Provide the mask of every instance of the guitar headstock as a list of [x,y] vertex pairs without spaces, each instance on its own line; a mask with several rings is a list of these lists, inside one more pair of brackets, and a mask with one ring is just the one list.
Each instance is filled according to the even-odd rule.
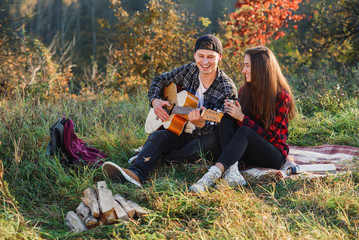
[[223,113],[222,112],[218,112],[210,109],[206,109],[202,111],[201,116],[206,120],[219,123],[220,122],[222,117],[223,117]]

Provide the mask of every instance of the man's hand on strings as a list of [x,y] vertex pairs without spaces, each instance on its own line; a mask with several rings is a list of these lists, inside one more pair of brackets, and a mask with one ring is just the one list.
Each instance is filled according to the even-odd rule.
[[159,99],[154,99],[152,102],[152,106],[157,117],[164,121],[168,119],[169,115],[165,110],[163,107],[166,106],[170,107],[172,105],[167,101],[166,101]]

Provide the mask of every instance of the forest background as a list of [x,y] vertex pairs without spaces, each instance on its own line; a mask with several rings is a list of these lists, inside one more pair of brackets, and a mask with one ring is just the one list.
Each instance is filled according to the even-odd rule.
[[126,185],[109,184],[113,191],[133,200],[150,210],[149,216],[126,224],[103,226],[81,234],[69,233],[64,222],[64,215],[78,206],[82,191],[103,178],[100,169],[86,167],[69,167],[61,165],[60,157],[51,158],[44,155],[49,138],[48,129],[60,115],[74,119],[76,134],[90,144],[106,152],[110,160],[124,166],[133,154],[132,150],[143,144],[148,136],[143,127],[149,106],[146,97],[148,85],[155,76],[192,61],[195,39],[202,34],[213,33],[221,39],[225,47],[224,58],[220,66],[235,82],[238,87],[242,84],[241,64],[244,49],[261,44],[270,47],[278,58],[285,75],[293,88],[298,108],[298,116],[291,122],[288,143],[298,145],[338,144],[359,147],[359,87],[359,0],[221,0],[150,0],[99,1],[95,0],[0,0],[0,138],[0,238],[10,239],[79,238],[215,238],[284,239],[358,239],[359,203],[358,194],[359,172],[356,165],[349,173],[315,181],[306,180],[281,182],[213,192],[203,197],[190,194],[187,187],[207,171],[204,166],[161,166],[141,190]]
[[[2,0],[0,12],[1,61],[0,65],[0,93],[4,96],[11,96],[20,85],[26,92],[34,92],[51,97],[60,93],[87,94],[104,90],[130,93],[142,86],[147,87],[154,76],[192,60],[192,47],[196,38],[202,34],[209,33],[217,34],[226,45],[225,60],[221,67],[239,84],[241,75],[239,70],[240,56],[246,47],[262,44],[267,44],[276,54],[286,72],[292,75],[304,75],[313,69],[331,68],[345,74],[356,68],[358,61],[358,14],[355,10],[359,1],[318,1],[241,1],[229,0],[221,1],[207,0],[190,1],[186,0],[151,2],[143,0],[117,2],[88,0],[11,1]],[[240,18],[235,16],[240,12]]]

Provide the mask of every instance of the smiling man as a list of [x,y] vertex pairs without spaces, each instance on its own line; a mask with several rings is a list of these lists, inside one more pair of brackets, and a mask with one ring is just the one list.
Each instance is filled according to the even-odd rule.
[[122,168],[111,162],[106,162],[102,167],[104,175],[114,181],[127,182],[131,182],[140,188],[161,157],[171,162],[181,163],[187,161],[191,162],[197,160],[200,152],[205,153],[209,153],[215,156],[219,154],[221,150],[217,143],[217,138],[214,133],[217,125],[212,122],[206,120],[201,116],[199,108],[203,108],[215,110],[219,110],[223,109],[224,99],[237,96],[237,90],[234,83],[223,71],[218,68],[218,64],[222,60],[223,49],[221,41],[213,35],[207,34],[197,39],[194,50],[194,55],[195,63],[190,63],[177,68],[154,78],[150,85],[148,96],[151,105],[157,117],[164,121],[169,118],[169,114],[165,111],[164,107],[171,104],[167,101],[162,99],[163,89],[171,83],[175,83],[183,89],[196,96],[199,100],[198,109],[193,111],[188,114],[188,122],[184,130],[179,136],[168,130],[157,130],[151,134],[138,155],[136,160],[128,169]]

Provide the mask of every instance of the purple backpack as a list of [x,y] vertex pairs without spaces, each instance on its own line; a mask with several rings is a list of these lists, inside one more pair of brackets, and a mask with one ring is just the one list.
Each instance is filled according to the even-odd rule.
[[50,142],[48,146],[47,153],[49,155],[53,155],[60,151],[63,161],[62,161],[65,165],[69,165],[73,164],[78,165],[90,165],[98,167],[104,163],[102,160],[106,158],[106,155],[101,151],[93,147],[88,146],[84,141],[78,138],[74,132],[74,124],[72,119],[66,119],[64,116],[62,119],[58,119],[56,123],[50,128]]

